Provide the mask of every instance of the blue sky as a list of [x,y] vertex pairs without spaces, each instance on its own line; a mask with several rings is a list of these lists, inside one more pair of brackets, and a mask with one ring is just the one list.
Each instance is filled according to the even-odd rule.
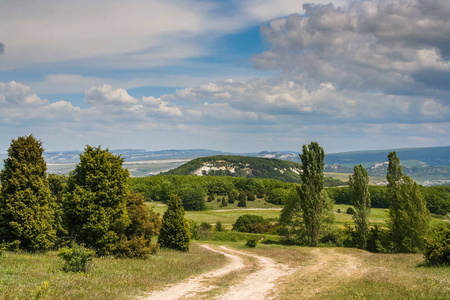
[[87,145],[101,145],[112,149],[139,148],[150,150],[200,148],[237,152],[255,152],[265,150],[301,150],[301,145],[317,140],[328,153],[357,150],[442,146],[450,146],[450,0],[424,0],[296,1],[292,0],[190,1],[111,1],[41,1],[20,0],[0,2],[0,153],[5,153],[12,138],[33,133],[48,151],[82,149]]

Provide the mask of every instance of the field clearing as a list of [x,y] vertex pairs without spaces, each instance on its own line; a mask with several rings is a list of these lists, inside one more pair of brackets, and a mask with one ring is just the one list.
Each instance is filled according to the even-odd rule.
[[349,176],[353,174],[351,173],[346,173],[328,172],[324,172],[324,176],[327,177],[331,177],[337,179],[338,179],[344,182],[348,182],[349,180]]
[[[218,210],[194,211],[186,211],[185,215],[187,219],[194,220],[198,223],[205,222],[212,225],[214,225],[219,219],[226,229],[231,229],[232,226],[241,215],[246,214],[258,215],[268,219],[276,221],[280,215],[280,210],[281,206],[277,206],[270,203],[269,207],[256,201],[250,202],[252,201],[247,201],[248,209],[236,207],[237,203],[224,208],[220,208],[217,206]],[[342,228],[344,224],[355,225],[351,214],[346,213],[347,208],[351,207],[350,205],[340,204],[336,204],[333,209],[335,219],[333,224]],[[387,209],[377,208],[372,208],[369,217],[370,226],[378,225],[385,228],[389,219]],[[155,203],[153,204],[149,204],[155,212],[159,212],[162,215],[166,208],[165,204]],[[444,220],[432,217],[430,225],[433,227],[443,222]],[[336,213],[339,208],[342,213]]]

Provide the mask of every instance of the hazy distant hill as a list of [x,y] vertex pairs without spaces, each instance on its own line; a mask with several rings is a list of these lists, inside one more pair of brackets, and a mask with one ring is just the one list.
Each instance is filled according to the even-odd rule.
[[335,163],[345,166],[350,166],[352,167],[357,164],[365,164],[367,168],[368,166],[387,161],[387,156],[389,152],[396,151],[397,155],[400,159],[402,163],[409,161],[409,165],[412,166],[421,167],[426,165],[431,166],[450,166],[450,147],[431,147],[429,148],[419,148],[397,149],[387,150],[365,151],[350,152],[327,154],[325,160],[328,165],[337,164]]
[[[390,151],[396,151],[401,161],[405,173],[421,184],[431,185],[436,184],[450,184],[450,147],[432,147],[428,148],[418,148],[347,152],[326,154],[325,159],[326,166],[324,171],[339,173],[352,173],[354,165],[361,164],[367,169],[370,175],[384,177],[386,173],[386,166],[387,156]],[[117,155],[122,155],[125,159],[125,166],[129,169],[132,176],[142,176],[155,175],[178,167],[189,161],[201,157],[207,157],[221,155],[236,155],[238,154],[211,150],[200,149],[148,151],[141,149],[121,149],[110,151]],[[44,156],[47,162],[50,173],[57,173],[68,174],[79,160],[80,151],[61,151],[59,152],[45,152]],[[298,152],[294,151],[264,151],[262,152],[241,154],[249,157],[275,159],[300,163]],[[6,156],[6,155],[0,155],[0,169]]]

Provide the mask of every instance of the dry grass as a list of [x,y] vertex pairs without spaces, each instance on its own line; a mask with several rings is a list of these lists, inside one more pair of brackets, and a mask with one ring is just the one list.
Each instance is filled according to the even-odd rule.
[[193,244],[190,252],[186,253],[165,250],[147,260],[103,258],[94,258],[93,265],[87,274],[81,274],[65,273],[61,271],[63,262],[54,251],[46,254],[24,254],[8,252],[4,253],[0,259],[0,299],[133,299],[150,291],[163,288],[167,284],[178,282],[188,277],[218,268],[226,262],[226,258],[219,254],[212,253]]
[[408,299],[449,299],[450,291],[450,267],[432,268],[420,267],[424,257],[419,254],[376,254],[356,249],[340,248],[275,247],[264,245],[258,245],[258,248],[251,251],[259,255],[267,256],[296,268],[296,272],[279,283],[278,288],[279,293],[277,299]]

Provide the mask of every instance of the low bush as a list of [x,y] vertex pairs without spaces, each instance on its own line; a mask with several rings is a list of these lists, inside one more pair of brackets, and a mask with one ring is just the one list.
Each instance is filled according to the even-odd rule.
[[347,214],[349,214],[353,215],[355,212],[353,208],[352,207],[348,207],[346,211]]
[[63,270],[67,272],[81,272],[86,273],[91,262],[95,254],[95,251],[89,249],[81,245],[77,245],[74,242],[70,248],[66,247],[59,250],[58,256],[62,258],[65,262]]
[[258,242],[258,238],[256,237],[250,237],[252,238],[248,238],[246,244],[247,247],[251,247],[252,248],[256,247],[256,246]]
[[144,236],[138,237],[134,236],[129,239],[125,237],[117,246],[115,252],[117,257],[124,258],[133,258],[146,259],[152,254],[156,254],[159,249],[159,244],[152,245]]
[[194,240],[198,240],[199,238],[199,232],[200,228],[198,224],[195,220],[189,220],[190,236],[191,239]]
[[220,220],[219,219],[216,223],[215,227],[215,231],[220,232],[220,231],[224,231],[225,229]]
[[247,215],[241,215],[233,225],[233,230],[240,231],[238,232],[259,233],[264,233],[269,231],[270,230],[270,226],[269,221],[265,219],[261,216],[253,215],[245,214]]
[[426,239],[425,246],[424,255],[427,265],[435,266],[444,265],[450,265],[450,230],[449,226],[443,227],[437,229],[432,233],[431,237]]

